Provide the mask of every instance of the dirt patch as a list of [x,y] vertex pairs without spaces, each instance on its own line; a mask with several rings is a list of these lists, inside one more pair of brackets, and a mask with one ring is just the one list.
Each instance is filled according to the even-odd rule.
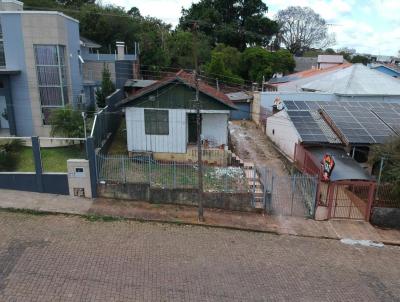
[[280,175],[288,175],[288,168],[289,164],[275,148],[273,144],[261,130],[251,121],[231,121],[229,124],[229,128],[233,150],[243,161],[251,161],[258,165],[266,166],[274,170],[275,174]]

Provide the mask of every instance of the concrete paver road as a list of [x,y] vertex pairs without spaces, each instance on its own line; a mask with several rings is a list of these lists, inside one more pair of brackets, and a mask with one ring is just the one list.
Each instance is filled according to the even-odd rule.
[[92,222],[76,217],[54,216],[39,216],[24,214],[0,212],[0,301],[203,301],[400,301],[400,248],[393,246],[378,248],[357,247],[345,245],[335,240],[317,239],[191,226],[125,221],[103,222]]

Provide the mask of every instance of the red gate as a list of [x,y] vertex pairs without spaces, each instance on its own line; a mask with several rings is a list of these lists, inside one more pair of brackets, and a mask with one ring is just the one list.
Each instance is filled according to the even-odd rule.
[[339,218],[365,220],[369,221],[372,204],[376,185],[375,182],[367,181],[337,181],[329,183],[326,196],[329,210],[329,218]]

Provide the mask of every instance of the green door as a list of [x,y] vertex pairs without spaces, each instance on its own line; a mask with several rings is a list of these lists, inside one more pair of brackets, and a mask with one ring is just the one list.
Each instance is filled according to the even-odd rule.
[[188,143],[196,143],[197,141],[197,115],[194,113],[189,113],[188,116]]

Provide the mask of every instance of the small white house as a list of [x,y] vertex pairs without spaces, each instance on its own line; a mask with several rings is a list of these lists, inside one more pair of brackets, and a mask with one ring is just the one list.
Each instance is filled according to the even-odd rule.
[[[193,75],[180,70],[177,74],[165,78],[151,85],[136,92],[120,102],[118,106],[122,107],[125,113],[128,151],[135,152],[180,153],[187,153],[189,147],[197,143],[197,125],[195,85]],[[236,108],[226,95],[199,80],[199,92],[201,119],[201,137],[204,148],[218,148],[223,149],[228,143],[228,120],[230,112]]]

